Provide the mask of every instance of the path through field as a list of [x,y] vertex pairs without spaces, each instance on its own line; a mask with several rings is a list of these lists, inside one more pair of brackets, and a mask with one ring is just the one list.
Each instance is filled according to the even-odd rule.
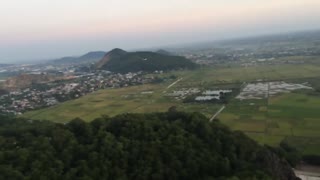
[[209,121],[211,122],[225,109],[225,105],[223,105],[212,117]]
[[183,79],[184,78],[181,78],[179,79],[168,86],[167,89],[171,88],[173,86]]

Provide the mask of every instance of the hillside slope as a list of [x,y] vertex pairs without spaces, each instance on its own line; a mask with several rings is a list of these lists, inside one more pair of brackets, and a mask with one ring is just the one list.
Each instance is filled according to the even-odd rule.
[[217,179],[226,180],[230,179],[294,180],[295,176],[287,162],[279,157],[267,148],[259,145],[240,132],[233,132],[217,121],[209,123],[207,118],[198,113],[185,113],[172,111],[164,113],[142,114],[124,114],[112,118],[104,117],[95,120],[88,124],[77,118],[66,124],[57,124],[46,121],[30,121],[0,117],[0,179],[49,179],[129,179],[134,180],[149,179],[166,180],[175,179],[191,180],[200,179]]
[[187,59],[183,57],[166,55],[153,52],[127,52],[120,49],[114,49],[105,55],[103,59],[96,63],[96,68],[100,69],[109,70],[109,71],[122,73],[133,72],[143,71],[152,72],[156,70],[162,70],[187,69],[192,69],[196,67],[196,64]]
[[111,59],[117,59],[124,56],[124,55],[128,53],[127,52],[121,49],[117,48],[116,48],[112,50],[106,54],[104,56],[100,61],[96,63],[96,68],[100,69],[104,67]]

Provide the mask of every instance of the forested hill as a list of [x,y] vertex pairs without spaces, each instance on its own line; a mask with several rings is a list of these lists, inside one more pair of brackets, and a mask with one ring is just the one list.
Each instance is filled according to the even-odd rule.
[[211,179],[225,180],[252,179],[284,179],[296,179],[287,162],[271,152],[268,148],[260,146],[241,132],[233,132],[218,122],[209,123],[207,118],[198,113],[186,113],[171,111],[166,113],[140,114],[123,114],[112,118],[104,117],[95,120],[89,123],[76,119],[64,125],[45,121],[34,121],[4,117],[0,117],[0,179],[77,179],[90,180],[101,179],[146,180],[152,179],[161,180],[180,179],[184,180]]
[[184,57],[168,55],[162,53],[148,52],[127,52],[120,49],[114,49],[105,55],[96,65],[97,68],[119,73],[136,72],[141,71],[152,72],[158,70],[162,70],[166,71],[167,70],[188,69],[192,69],[196,67],[196,64],[185,58]]

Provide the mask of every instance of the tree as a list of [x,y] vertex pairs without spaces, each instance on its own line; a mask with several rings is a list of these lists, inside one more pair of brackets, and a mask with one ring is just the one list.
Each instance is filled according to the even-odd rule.
[[[75,119],[64,125],[45,121],[28,121],[20,119],[1,117],[0,122],[0,179],[83,179],[87,180],[96,179],[182,179],[186,180],[201,179],[283,179],[295,177],[291,168],[276,155],[273,150],[259,145],[241,132],[233,132],[217,121],[209,123],[208,119],[203,114],[179,112],[173,106],[168,112],[162,113],[138,114],[124,114],[113,117],[104,116],[88,123],[80,119]],[[291,149],[286,145],[282,144],[286,150]]]

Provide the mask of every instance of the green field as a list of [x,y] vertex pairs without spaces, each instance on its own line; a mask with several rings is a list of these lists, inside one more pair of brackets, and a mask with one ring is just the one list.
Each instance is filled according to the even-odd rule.
[[[81,98],[63,103],[57,106],[39,110],[27,112],[22,116],[30,119],[47,120],[64,123],[78,117],[83,119],[89,121],[104,115],[112,116],[123,113],[135,113],[156,112],[167,111],[169,107],[176,106],[179,110],[188,111],[200,111],[209,116],[219,109],[221,105],[209,104],[210,105],[188,104],[184,104],[180,101],[165,96],[164,93],[167,89],[167,86],[173,82],[168,83],[128,87],[124,88],[103,90],[90,94]],[[147,91],[153,91],[153,94],[142,94]]]
[[244,100],[230,103],[227,108],[219,117],[220,120],[234,130],[240,130],[245,132],[252,138],[257,140],[263,144],[278,145],[281,140],[286,139],[293,144],[297,145],[306,154],[320,154],[320,130],[320,96],[316,97],[298,93],[288,93],[269,98],[269,102],[266,100]]
[[[313,80],[316,84],[320,78],[320,66],[316,65],[298,65],[288,65],[270,66],[266,65],[255,67],[241,67],[237,66],[213,68],[204,68],[193,71],[179,71],[162,74],[161,76],[169,76],[174,75],[179,78],[184,78],[169,89],[167,87],[176,80],[169,81],[159,84],[153,84],[115,89],[101,90],[75,100],[69,101],[53,107],[25,113],[22,117],[33,119],[49,120],[64,123],[74,118],[78,117],[88,121],[92,120],[103,115],[113,116],[122,113],[138,113],[166,111],[169,107],[174,106],[183,111],[199,111],[210,117],[223,105],[219,104],[209,104],[191,103],[187,104],[173,98],[164,96],[166,92],[187,88],[213,89],[232,88],[241,88],[242,82],[253,82],[259,80],[263,80],[267,81],[278,80],[305,82],[308,78]],[[286,139],[291,143],[297,146],[306,154],[320,154],[320,108],[320,95],[311,95],[301,92],[282,94],[268,99],[256,100],[246,100],[240,101],[235,99],[228,103],[226,108],[218,118],[232,129],[243,131],[254,139],[263,144],[278,145],[281,140]],[[143,94],[147,91],[152,91],[152,94]]]
[[[165,89],[165,84],[160,85],[151,85],[137,86],[118,89],[111,89],[98,91],[78,99],[66,102],[57,106],[52,107],[45,109],[34,111],[29,112],[24,114],[24,117],[35,119],[44,119],[59,122],[66,122],[73,118],[78,117],[88,121],[101,116],[102,115],[106,115],[113,116],[121,113],[136,112],[142,112],[142,110],[149,111],[164,111],[168,109],[173,103],[162,98],[161,93],[161,89]],[[155,93],[146,95],[140,94],[145,91],[153,91]]]
[[260,80],[282,80],[299,79],[315,77],[320,77],[320,65],[307,65],[287,65],[271,66],[271,65],[248,67],[240,67],[236,66],[211,68],[203,68],[199,70],[193,71],[186,71],[174,72],[173,74],[177,75],[185,78],[177,86],[193,86],[197,87],[210,86],[219,84],[234,83],[240,83],[253,81]]

